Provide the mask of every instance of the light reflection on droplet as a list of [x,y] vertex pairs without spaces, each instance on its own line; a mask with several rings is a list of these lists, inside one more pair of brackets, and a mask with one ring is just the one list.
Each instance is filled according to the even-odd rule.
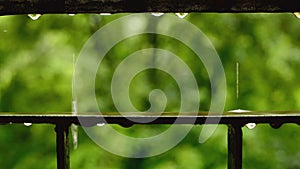
[[26,123],[25,121],[24,125],[28,127],[32,125],[32,123]]
[[36,20],[40,18],[41,16],[41,14],[28,14],[28,15],[32,20]]
[[104,16],[108,16],[112,14],[110,13],[100,13],[100,15]]
[[235,113],[239,113],[252,112],[248,110],[236,109],[235,110],[231,110],[227,112]]
[[157,17],[164,15],[164,13],[156,12],[150,13],[154,16],[158,16]]
[[189,14],[187,13],[175,13],[179,18],[183,18],[187,16]]
[[75,14],[67,14],[70,16],[75,16]]
[[[71,130],[73,141],[73,146],[74,150],[76,150],[78,146],[78,126],[74,124],[71,125]],[[72,115],[77,115],[77,102],[78,101],[74,100],[72,102]],[[74,61],[74,55],[73,57],[73,63]],[[73,82],[72,84],[72,89],[73,87]],[[73,98],[75,97],[73,96],[72,96]]]
[[300,12],[294,12],[294,14],[299,20],[300,18]]
[[2,31],[5,33],[8,31],[6,29]]
[[101,127],[105,125],[105,123],[97,123],[96,125],[99,127]]
[[246,126],[249,130],[250,128],[250,130],[255,128],[256,127],[256,123],[247,123]]
[[76,150],[78,146],[78,126],[74,124],[72,124],[71,129],[73,141],[73,146],[74,150]]
[[72,115],[77,115],[77,101],[73,100],[72,103]]

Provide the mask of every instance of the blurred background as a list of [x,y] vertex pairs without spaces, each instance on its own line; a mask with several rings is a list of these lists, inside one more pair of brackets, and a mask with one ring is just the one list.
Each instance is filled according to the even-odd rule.
[[[226,75],[227,85],[227,94],[225,110],[242,109],[257,111],[270,110],[300,110],[300,81],[298,77],[300,72],[300,21],[292,13],[274,14],[228,14],[206,13],[191,13],[184,18],[199,28],[212,42],[222,61]],[[36,21],[25,15],[11,16],[0,16],[0,112],[41,112],[45,113],[62,112],[71,112],[72,92],[73,58],[78,56],[82,48],[91,35],[104,25],[127,14],[116,14],[105,16],[94,14],[78,14],[73,16],[65,15],[43,15]],[[227,167],[227,126],[219,125],[213,136],[203,144],[198,143],[198,139],[202,126],[195,125],[185,139],[173,149],[158,156],[142,159],[123,158],[110,153],[102,149],[92,141],[79,126],[79,131],[78,149],[71,149],[70,155],[71,169],[87,168],[120,169],[140,168],[145,169],[223,169]],[[201,61],[187,46],[173,39],[162,36],[149,34],[132,37],[118,43],[107,55],[99,68],[96,80],[96,94],[101,111],[110,112],[116,111],[110,93],[110,85],[112,76],[117,65],[129,54],[140,49],[153,47],[166,49],[178,55],[192,70],[198,83],[200,96],[200,111],[207,111],[210,106],[210,85],[207,73]],[[18,125],[0,125],[0,169],[52,169],[56,167],[55,135],[54,126],[34,124],[30,126]],[[257,125],[252,131],[244,126],[243,168],[248,169],[256,168],[265,169],[295,169],[300,168],[300,127],[294,124],[284,124],[280,129],[274,129],[267,125]],[[148,96],[151,90],[159,88],[165,92],[168,97],[168,103],[165,111],[180,111],[180,93],[175,81],[167,74],[158,70],[146,70],[137,75],[131,83],[130,96],[133,105],[141,111],[147,110],[149,106]],[[144,137],[157,134],[166,129],[166,125],[153,126],[143,125],[137,125],[126,129],[115,124],[114,128],[127,135],[135,137]],[[239,63],[239,98],[236,97],[236,67]]]

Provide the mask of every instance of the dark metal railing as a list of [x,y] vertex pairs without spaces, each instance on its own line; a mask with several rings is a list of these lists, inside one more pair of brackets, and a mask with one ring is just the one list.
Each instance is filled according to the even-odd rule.
[[0,0],[0,15],[30,14],[63,13],[98,13],[107,12],[111,13],[128,12],[296,12],[300,11],[300,1],[294,0],[222,0],[187,0],[189,1],[181,0],[87,0],[16,0]]
[[[82,0],[0,0],[0,15],[33,14],[55,14],[70,13],[74,14],[79,13],[105,13],[134,12],[234,12],[300,12],[300,1],[294,0],[208,0],[191,0],[187,1],[181,0],[88,0],[90,1]],[[207,123],[228,125],[228,169],[242,169],[242,127],[248,123],[267,123],[276,128],[280,127],[283,123],[295,123],[300,124],[300,112],[296,111],[288,111],[286,112],[259,112],[237,113],[225,113],[221,115],[210,115],[203,113],[198,113],[198,115],[179,115],[176,113],[163,113],[162,115],[153,113],[145,114],[131,113],[130,118],[135,120],[155,117],[157,119],[147,124],[173,124],[175,120],[179,124],[190,124],[191,119],[196,117],[196,122],[191,124],[201,124]],[[88,126],[92,126],[98,123],[119,124],[123,126],[130,126],[138,123],[128,120],[126,117],[119,114],[102,113],[102,115],[96,114],[91,115],[77,116],[69,114],[12,114],[0,113],[0,124],[21,123],[47,123],[55,125],[57,150],[57,169],[70,169],[69,158],[69,140],[68,138],[70,125],[73,124]],[[80,124],[79,119],[85,122]]]
[[86,115],[71,115],[70,113],[60,114],[31,114],[27,113],[17,114],[0,113],[0,124],[29,123],[42,124],[51,124],[55,125],[57,150],[57,169],[70,169],[69,158],[69,129],[72,123],[73,124],[91,127],[97,125],[98,123],[117,124],[124,126],[130,126],[138,124],[144,124],[146,123],[139,123],[138,121],[155,118],[155,120],[146,124],[175,124],[195,124],[211,124],[215,125],[220,124],[228,125],[228,169],[242,169],[242,127],[249,123],[257,123],[255,124],[265,123],[269,124],[274,128],[278,128],[285,123],[293,123],[300,124],[300,111],[280,111],[276,112],[226,112],[223,114],[217,114],[201,112],[197,114],[189,113],[168,113],[166,112],[162,114],[158,113],[141,113],[137,112],[127,113],[128,115],[122,115],[118,113],[83,113]]

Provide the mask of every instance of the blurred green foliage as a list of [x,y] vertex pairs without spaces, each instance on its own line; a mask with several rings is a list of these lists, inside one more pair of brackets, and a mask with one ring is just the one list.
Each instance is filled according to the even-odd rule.
[[[227,89],[226,110],[236,109],[259,110],[296,110],[300,108],[300,81],[298,77],[300,64],[300,21],[291,14],[237,14],[191,13],[185,18],[196,26],[211,40],[219,55],[225,70],[227,81]],[[116,14],[108,16],[78,14],[74,16],[62,15],[44,15],[35,22],[26,16],[0,16],[0,112],[41,112],[46,113],[71,111],[72,90],[73,56],[78,56],[82,47],[91,35],[105,24],[127,14]],[[205,143],[199,144],[198,139],[202,126],[194,126],[188,136],[177,146],[171,150],[158,156],[144,159],[134,159],[119,157],[100,148],[88,138],[81,128],[79,128],[79,146],[77,150],[71,150],[71,169],[90,168],[121,169],[137,168],[150,169],[201,169],[221,169],[226,168],[227,155],[226,126],[219,126],[213,136]],[[199,110],[205,111],[209,109],[210,103],[210,85],[205,68],[199,59],[183,44],[163,36],[142,35],[124,40],[112,48],[101,64],[96,81],[96,90],[98,101],[102,111],[116,111],[110,95],[110,82],[115,68],[128,54],[141,49],[151,47],[158,47],[172,51],[188,64],[195,75],[199,88],[201,106]],[[7,169],[27,169],[56,168],[55,136],[54,126],[48,125],[35,125],[28,127],[21,125],[0,125],[0,168]],[[244,169],[256,168],[267,169],[295,169],[300,168],[300,145],[300,128],[292,124],[287,124],[276,130],[266,125],[258,125],[255,129],[251,130],[244,128]],[[180,100],[179,89],[174,80],[162,71],[154,70],[148,70],[137,75],[132,82],[130,89],[131,102],[141,111],[149,109],[148,95],[151,90],[159,88],[165,91],[168,97],[168,103],[166,111],[178,111]],[[127,134],[135,136],[145,136],[157,134],[169,126],[137,126],[127,129],[123,129],[118,126],[113,127]],[[236,62],[240,64],[239,99],[236,99]]]

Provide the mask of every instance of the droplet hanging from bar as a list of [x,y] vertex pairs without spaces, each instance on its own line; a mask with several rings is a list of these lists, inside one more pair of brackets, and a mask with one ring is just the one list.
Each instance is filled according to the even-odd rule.
[[294,12],[294,14],[293,12],[294,16],[298,18],[299,20],[300,18],[300,12]]
[[175,13],[175,15],[176,15],[180,18],[184,18],[189,14],[187,13]]
[[28,14],[28,18],[29,17],[33,20],[38,20],[41,16],[41,14]]
[[[239,109],[239,97],[240,91],[239,93],[240,87],[240,63],[238,62],[237,61],[235,66],[236,70],[236,92],[235,90],[236,94],[236,105],[238,109],[232,110],[228,112],[237,113],[243,113],[250,112],[249,110],[245,110]],[[256,123],[248,123],[245,125],[249,130],[250,128],[250,130],[255,128],[256,127]]]

